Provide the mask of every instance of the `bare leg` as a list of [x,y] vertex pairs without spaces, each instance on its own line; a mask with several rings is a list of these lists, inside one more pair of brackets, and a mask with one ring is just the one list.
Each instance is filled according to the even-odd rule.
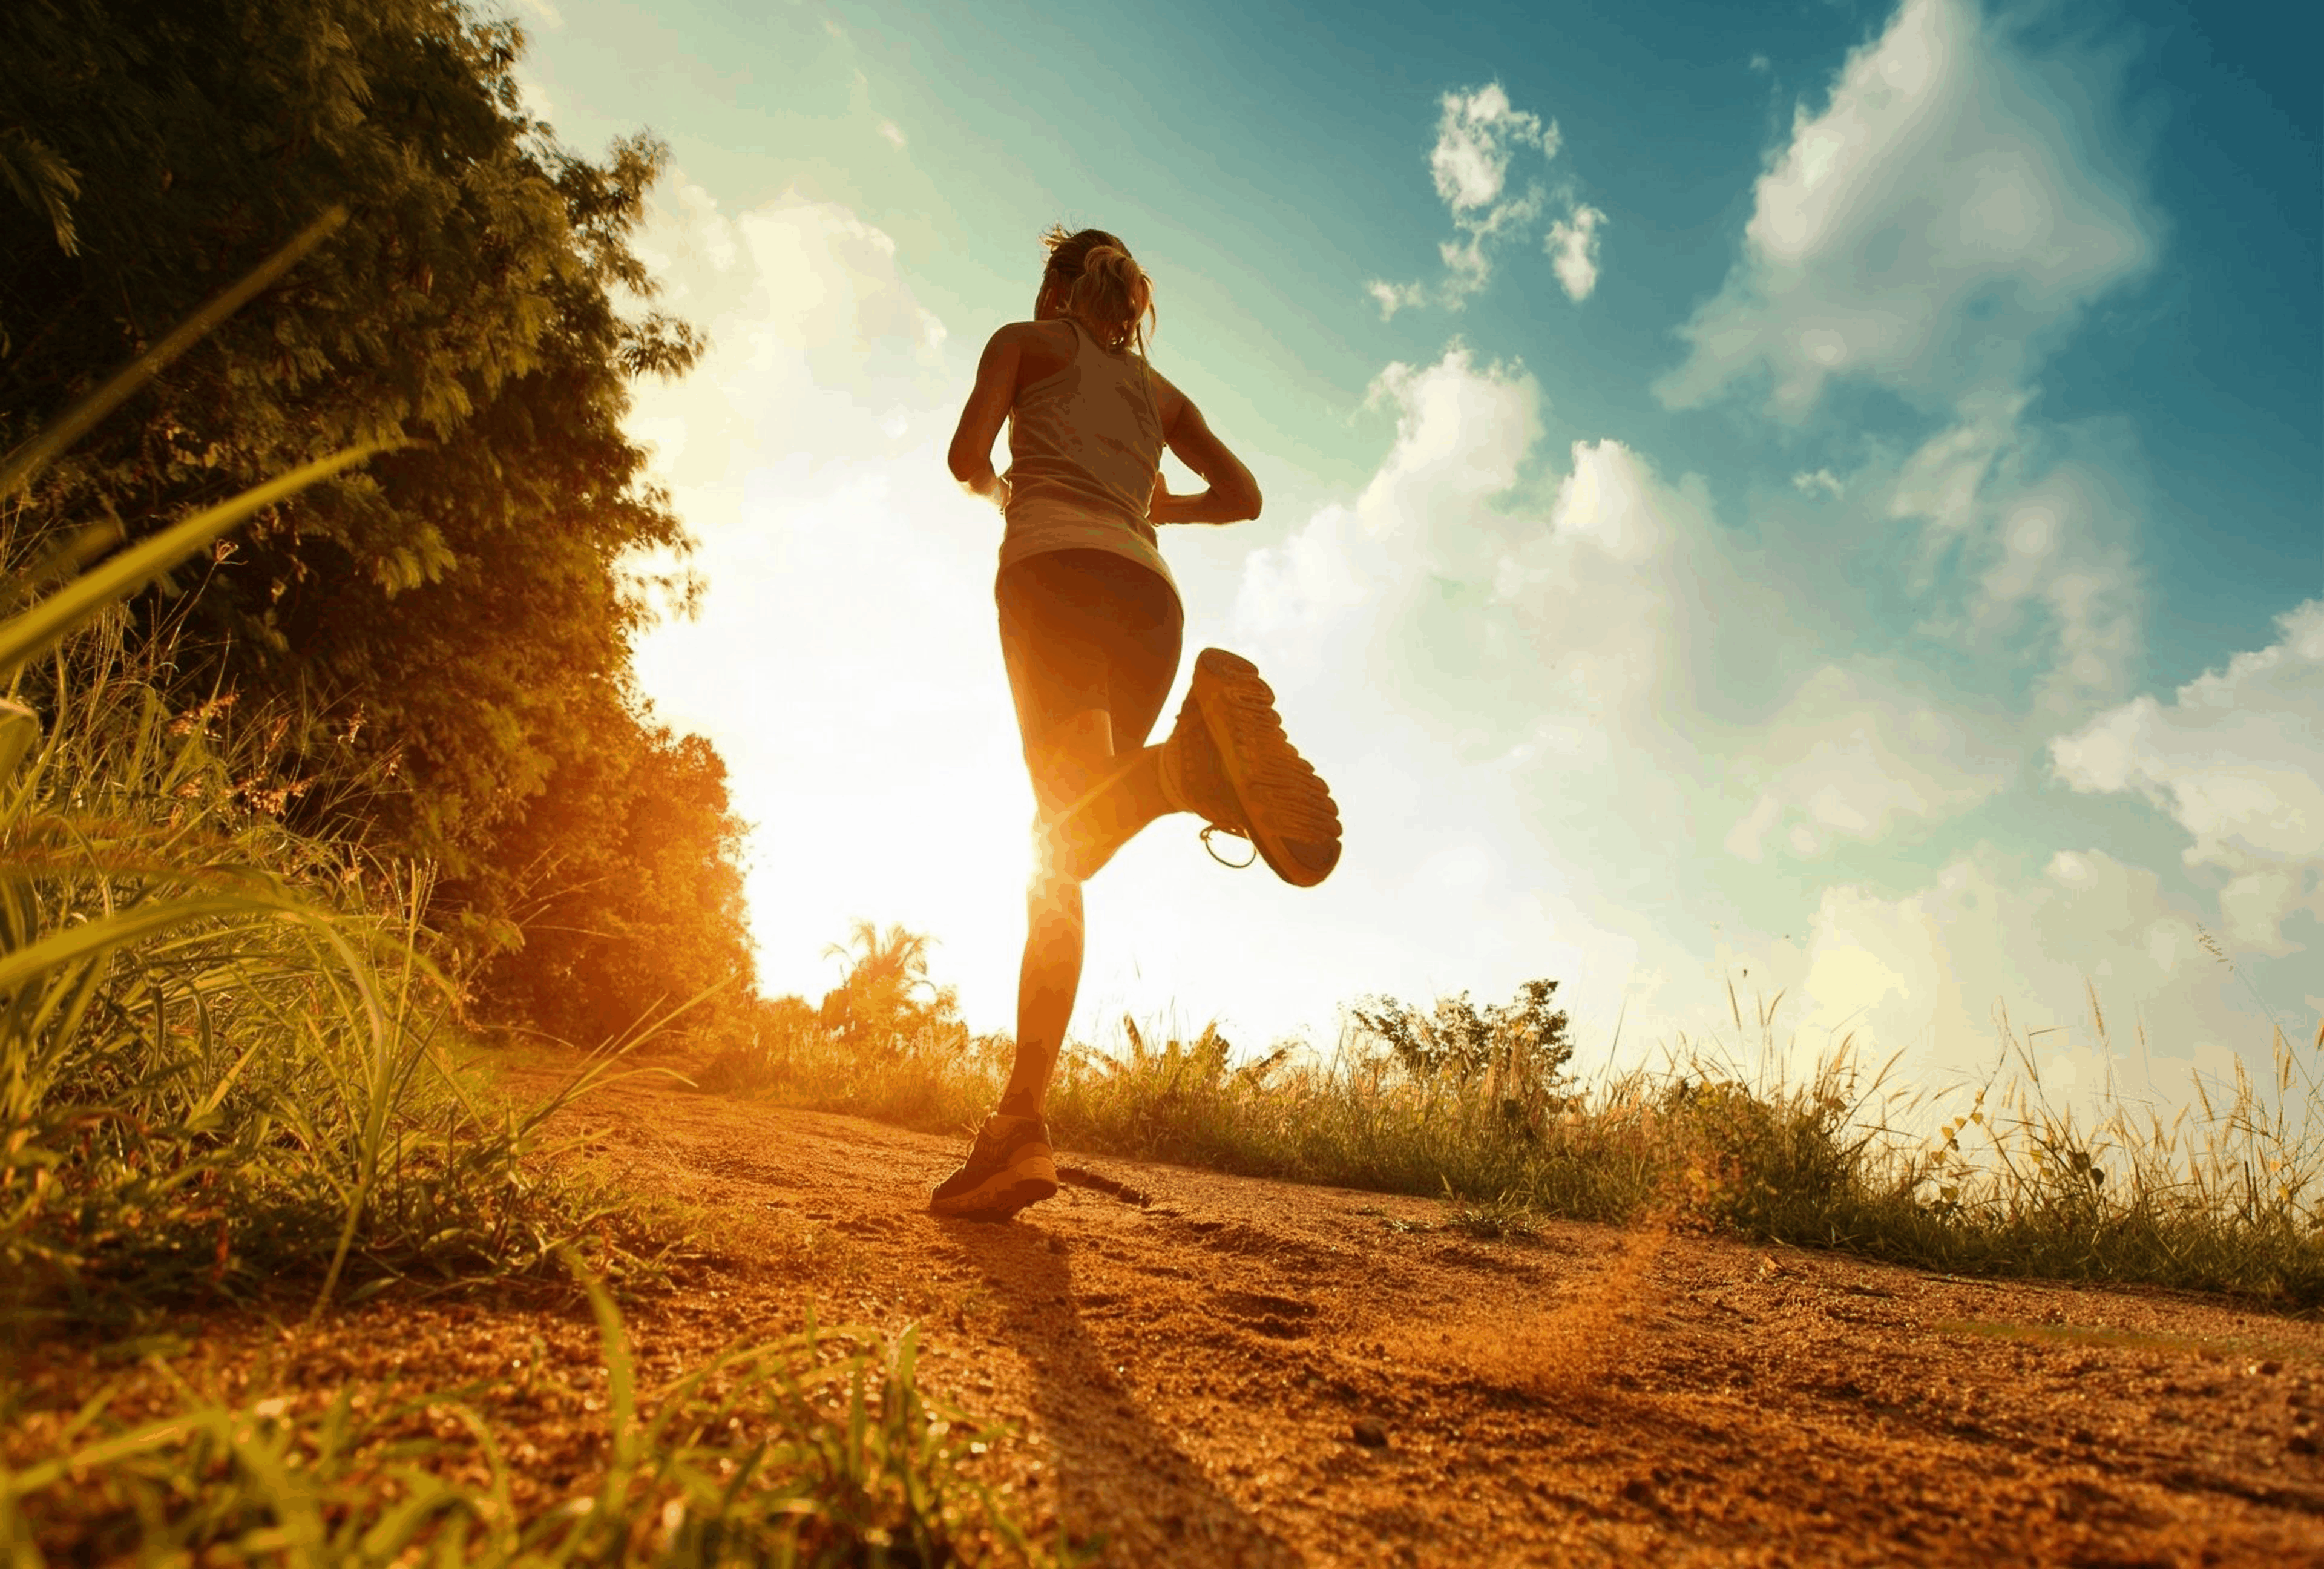
[[[1079,880],[1063,871],[1038,865],[1028,888],[1027,939],[1020,968],[1016,1057],[998,1110],[1005,1116],[1039,1116],[1075,1002],[1084,955],[1084,909]],[[1157,747],[1146,747],[1120,758],[1112,755],[1111,717],[1100,709],[1079,714],[1061,731],[1048,765],[1038,771],[1051,788],[1042,791],[1045,816],[1081,799],[1091,786],[1103,780],[1105,788],[1076,813],[1077,836],[1091,845],[1084,865],[1092,873],[1149,822],[1173,809],[1165,797],[1157,766]]]
[[1083,898],[1079,883],[1065,876],[1037,872],[1028,891],[1028,936],[1020,968],[1015,1059],[998,1109],[1004,1116],[1041,1116],[1047,1091],[1074,1006],[1084,961],[1084,937]]

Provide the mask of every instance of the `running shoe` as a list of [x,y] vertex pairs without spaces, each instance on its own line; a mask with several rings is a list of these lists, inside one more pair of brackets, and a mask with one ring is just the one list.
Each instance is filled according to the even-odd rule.
[[1220,830],[1248,838],[1277,875],[1296,887],[1320,884],[1336,865],[1341,851],[1341,823],[1327,785],[1289,743],[1273,705],[1274,694],[1250,661],[1222,649],[1209,648],[1198,654],[1190,688],[1164,750],[1164,788],[1186,809],[1197,812]]
[[1046,1125],[1041,1119],[1005,1116],[996,1112],[988,1118],[977,1134],[965,1163],[935,1189],[928,1207],[938,1214],[981,1219],[1004,1220],[1028,1205],[1055,1195],[1058,1186],[1053,1152]]

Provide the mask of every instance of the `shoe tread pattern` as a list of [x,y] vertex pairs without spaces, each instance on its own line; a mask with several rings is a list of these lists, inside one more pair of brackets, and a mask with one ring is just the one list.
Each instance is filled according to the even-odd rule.
[[1245,832],[1277,874],[1296,886],[1312,886],[1323,881],[1337,863],[1342,826],[1329,789],[1311,764],[1291,745],[1275,709],[1273,691],[1249,660],[1213,648],[1197,658],[1196,687],[1189,692],[1189,703],[1198,707],[1221,756],[1243,822],[1223,826]]

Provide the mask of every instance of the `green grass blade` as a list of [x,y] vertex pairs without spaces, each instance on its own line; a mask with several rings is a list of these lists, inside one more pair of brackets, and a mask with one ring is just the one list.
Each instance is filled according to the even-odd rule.
[[65,929],[0,958],[0,994],[49,972],[161,934],[179,926],[199,919],[236,915],[302,914],[304,908],[289,900],[271,900],[247,897],[202,896],[142,906]]

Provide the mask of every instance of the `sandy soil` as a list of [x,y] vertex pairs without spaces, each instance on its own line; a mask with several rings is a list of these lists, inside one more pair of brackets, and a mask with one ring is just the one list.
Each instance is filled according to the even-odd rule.
[[[1807,1251],[1563,1224],[1529,1240],[1483,1241],[1444,1228],[1443,1204],[1063,1154],[1094,1180],[1001,1225],[936,1220],[919,1207],[964,1145],[858,1121],[740,1104],[650,1082],[625,1084],[580,1112],[632,1182],[701,1206],[711,1248],[678,1293],[634,1305],[631,1325],[649,1379],[733,1341],[789,1331],[812,1299],[822,1320],[921,1326],[930,1388],[1020,1433],[985,1459],[1036,1519],[1106,1544],[1105,1562],[1124,1564],[1618,1563],[2324,1564],[2324,1327],[2182,1296],[1960,1280]],[[253,1375],[327,1388],[353,1374],[497,1380],[496,1416],[523,1431],[513,1450],[545,1498],[586,1472],[595,1334],[575,1312],[455,1303],[353,1310],[308,1333],[244,1315],[202,1324],[190,1358],[223,1393]],[[78,1355],[51,1354],[20,1373],[63,1396],[91,1374]]]

